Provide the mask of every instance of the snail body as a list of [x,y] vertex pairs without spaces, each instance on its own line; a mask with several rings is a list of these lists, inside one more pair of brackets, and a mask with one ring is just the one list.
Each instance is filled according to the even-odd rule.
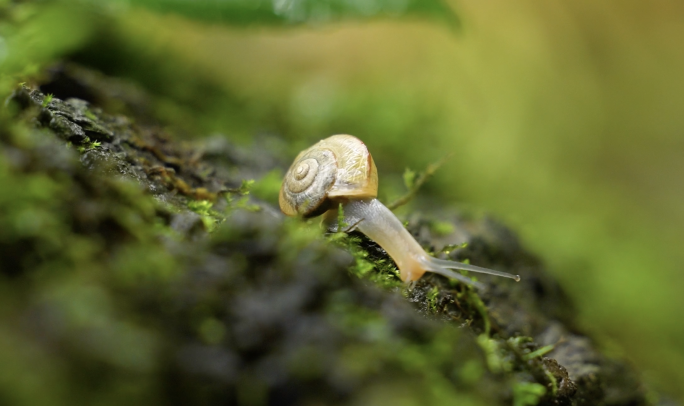
[[378,184],[377,169],[371,155],[363,142],[357,138],[350,135],[334,135],[305,150],[298,155],[285,176],[279,195],[280,209],[287,215],[309,217],[325,214],[324,220],[331,224],[337,217],[338,206],[342,204],[345,223],[360,231],[380,245],[395,262],[400,272],[401,279],[406,282],[418,280],[425,272],[432,272],[476,286],[482,286],[465,276],[450,270],[459,269],[501,276],[519,280],[519,276],[459,262],[438,259],[428,255],[391,211],[376,199]]

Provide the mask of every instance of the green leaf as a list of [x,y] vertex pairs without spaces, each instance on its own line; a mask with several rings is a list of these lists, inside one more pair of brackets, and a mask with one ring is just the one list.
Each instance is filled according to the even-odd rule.
[[346,19],[364,19],[378,17],[394,17],[406,15],[415,15],[435,18],[456,26],[458,25],[458,19],[451,8],[443,0],[273,0],[109,0],[110,3],[121,3],[144,7],[163,12],[171,12],[206,21],[210,21],[233,25],[249,25],[253,24],[274,25],[289,25],[305,23],[324,23]]

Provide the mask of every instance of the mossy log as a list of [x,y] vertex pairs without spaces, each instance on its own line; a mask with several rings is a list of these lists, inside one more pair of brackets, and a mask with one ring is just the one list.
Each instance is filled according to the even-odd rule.
[[[75,65],[54,68],[37,87],[20,86],[12,96],[0,127],[0,318],[0,404],[148,404],[313,405],[317,404],[636,405],[652,404],[636,373],[623,362],[604,356],[594,343],[575,326],[573,306],[537,257],[523,248],[513,232],[490,217],[476,218],[463,213],[445,212],[428,217],[412,214],[408,228],[429,251],[523,276],[520,283],[478,275],[488,288],[482,292],[436,275],[425,276],[411,288],[400,284],[390,258],[377,245],[360,235],[326,237],[297,221],[284,218],[274,207],[245,195],[245,174],[255,178],[288,160],[262,149],[257,156],[219,137],[192,144],[176,140],[171,132],[145,119],[148,100],[143,91]],[[127,115],[109,115],[102,108],[122,105]],[[446,232],[435,232],[437,224],[450,224]],[[55,97],[48,97],[39,89],[55,91]]]

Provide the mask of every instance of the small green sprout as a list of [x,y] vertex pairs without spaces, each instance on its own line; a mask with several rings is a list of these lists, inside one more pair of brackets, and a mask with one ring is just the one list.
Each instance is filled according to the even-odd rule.
[[241,195],[248,195],[250,192],[251,187],[255,184],[255,180],[251,179],[247,180],[243,180],[240,187],[239,186],[238,191],[237,193]]
[[345,221],[343,205],[341,202],[338,206],[338,214],[337,221],[338,229],[337,227],[338,232],[342,232],[346,229],[347,225]]
[[[251,204],[249,196],[251,188],[255,184],[255,180],[251,179],[243,180],[238,188],[227,189],[228,194],[225,195],[226,200],[231,208],[243,209],[252,212],[256,212],[261,210],[260,206],[255,204]],[[235,200],[234,199],[233,195],[241,196],[239,199]]]
[[[255,204],[250,204],[249,200],[249,196],[251,187],[255,184],[255,180],[243,180],[240,187],[226,190],[229,192],[225,197],[228,203],[231,208],[244,209],[251,212],[256,212],[262,209],[260,206]],[[232,195],[243,196],[235,201]]]
[[405,171],[403,176],[405,184],[408,190],[406,194],[400,197],[386,206],[391,210],[393,210],[407,203],[414,198],[419,190],[447,160],[451,158],[452,154],[448,154],[436,162],[428,165],[424,171],[419,174],[412,170],[407,168]]
[[554,350],[555,346],[553,345],[547,345],[529,353],[524,355],[523,358],[526,361],[539,357],[543,356],[548,353]]
[[54,97],[54,95],[50,93],[48,93],[44,98],[42,103],[42,107],[45,108],[46,108],[53,99]]
[[207,200],[200,200],[198,201],[192,201],[188,202],[188,208],[192,211],[200,215],[206,215],[208,216],[212,214],[213,203]]
[[85,140],[85,141],[80,145],[76,148],[79,152],[80,153],[84,153],[87,151],[93,150],[101,147],[102,143],[99,141],[91,141],[87,136]]
[[192,211],[199,215],[202,221],[205,228],[208,232],[212,232],[216,228],[217,224],[223,220],[223,216],[218,212],[213,209],[213,202],[206,200],[195,200],[188,202],[187,207]]

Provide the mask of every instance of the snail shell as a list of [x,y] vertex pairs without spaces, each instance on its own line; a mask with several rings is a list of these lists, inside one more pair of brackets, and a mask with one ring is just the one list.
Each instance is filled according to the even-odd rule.
[[356,137],[349,135],[334,135],[315,144],[298,155],[285,176],[279,195],[279,201],[281,209],[285,214],[292,216],[300,214],[306,217],[311,217],[321,214],[326,211],[337,201],[343,201],[349,198],[373,198],[377,196],[378,179],[376,166],[365,144]]

